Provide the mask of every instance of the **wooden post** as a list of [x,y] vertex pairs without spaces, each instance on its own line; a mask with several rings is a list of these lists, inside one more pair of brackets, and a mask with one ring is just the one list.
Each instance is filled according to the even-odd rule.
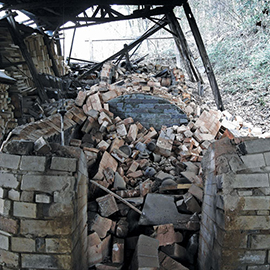
[[184,10],[188,21],[192,32],[196,42],[204,67],[208,77],[209,81],[214,97],[218,110],[219,110],[223,111],[224,109],[221,97],[217,83],[211,64],[204,45],[202,38],[200,33],[195,19],[193,15],[190,7],[188,3],[188,1],[186,1],[183,5]]
[[124,48],[126,48],[127,49],[124,54],[125,54],[126,62],[126,67],[128,71],[131,71],[131,66],[129,54],[127,46],[128,48],[128,45],[126,44],[124,44]]
[[60,40],[60,36],[58,31],[55,31],[54,36],[56,43],[57,50],[57,54],[58,56],[62,56],[62,50]]
[[60,77],[60,74],[58,69],[57,66],[54,56],[53,51],[52,53],[51,42],[53,42],[49,40],[48,36],[44,33],[42,33],[43,35],[44,42],[47,48],[48,53],[49,57],[52,62],[52,68],[55,75],[55,76]]
[[17,28],[16,23],[13,16],[12,15],[7,17],[7,20],[9,24],[9,29],[12,37],[15,44],[18,45],[27,64],[38,92],[38,94],[42,102],[46,101],[48,98],[43,86],[39,79],[38,74],[38,73],[34,64],[31,56],[29,53],[25,44],[22,36]]
[[71,44],[69,55],[68,60],[68,65],[70,65],[70,60],[72,52],[74,42],[76,31],[77,28],[75,26],[73,33]]
[[173,11],[168,11],[170,12],[166,13],[166,18],[167,18],[169,22],[169,26],[171,30],[171,31],[175,33],[173,36],[177,47],[183,64],[190,80],[190,81],[194,82],[195,81],[191,67],[191,65],[192,65],[188,56],[187,49],[185,46],[186,45],[183,41],[184,37],[182,30],[179,25]]
[[177,37],[174,36],[175,40],[176,40],[181,43],[180,44],[185,57],[188,65],[195,78],[196,81],[199,82],[203,83],[203,80],[200,74],[200,73],[195,65],[193,58],[193,56],[189,47],[187,41],[185,37],[182,29],[172,9],[169,13],[168,11],[168,19],[172,22],[174,29],[175,27],[175,32],[177,35]]

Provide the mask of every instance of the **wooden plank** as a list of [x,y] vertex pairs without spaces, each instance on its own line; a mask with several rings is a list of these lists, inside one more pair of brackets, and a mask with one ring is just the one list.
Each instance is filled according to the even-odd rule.
[[219,90],[215,76],[208,56],[205,47],[199,30],[195,19],[193,15],[190,7],[187,1],[183,5],[184,10],[188,21],[192,32],[196,43],[204,65],[205,70],[207,74],[209,81],[214,97],[218,110],[219,110],[223,111],[224,109],[221,96]]
[[105,191],[110,194],[114,196],[114,197],[122,202],[138,213],[141,215],[142,215],[142,211],[141,211],[128,202],[118,195],[106,188],[99,184],[95,181],[94,180],[90,180],[90,184],[91,183],[97,186]]

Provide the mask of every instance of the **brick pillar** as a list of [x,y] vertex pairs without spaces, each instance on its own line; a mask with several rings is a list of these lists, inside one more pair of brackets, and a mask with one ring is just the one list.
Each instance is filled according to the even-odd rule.
[[80,152],[74,158],[33,156],[22,156],[0,153],[0,269],[3,264],[10,269],[61,269],[72,270],[87,269],[87,169],[84,154]]
[[213,269],[217,270],[240,269],[247,270],[270,269],[270,218],[269,214],[270,206],[270,139],[250,139],[237,143],[228,139],[223,139],[212,144],[204,158],[203,163],[205,178],[205,192],[203,205],[200,235],[199,260],[199,265],[201,270],[208,270]]

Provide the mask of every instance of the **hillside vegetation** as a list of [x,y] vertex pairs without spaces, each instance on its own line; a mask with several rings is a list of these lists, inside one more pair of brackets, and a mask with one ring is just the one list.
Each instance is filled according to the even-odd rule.
[[[232,113],[238,114],[250,121],[255,125],[262,127],[264,131],[269,130],[270,86],[270,0],[208,0],[204,1],[194,0],[189,1],[203,37],[217,80],[221,90],[226,108],[232,110]],[[180,22],[188,35],[191,33],[184,19]],[[179,10],[179,17],[185,16]],[[198,65],[202,65],[198,56]]]

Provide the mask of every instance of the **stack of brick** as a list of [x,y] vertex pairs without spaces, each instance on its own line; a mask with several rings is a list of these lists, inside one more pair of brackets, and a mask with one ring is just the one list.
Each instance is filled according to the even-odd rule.
[[108,62],[104,64],[100,73],[100,77],[101,81],[106,83],[111,84],[112,82],[113,77],[115,72],[115,66],[110,62]]
[[270,259],[269,255],[270,245],[270,236],[269,232],[270,228],[269,216],[270,202],[270,184],[269,180],[270,170],[270,139],[229,140],[228,138],[215,142],[209,149],[203,160],[205,175],[205,191],[200,234],[200,242],[199,259],[200,269],[204,270],[209,269],[246,269],[250,270],[261,269],[269,269],[270,265]]
[[[12,63],[20,62],[24,62],[24,59],[18,46],[14,44],[13,40],[9,31],[7,27],[0,27],[1,44],[0,49],[3,64],[7,64],[8,65]],[[28,67],[23,63],[16,66],[5,67],[5,70],[9,76],[17,80],[16,84],[10,87],[9,92],[20,92],[29,91],[33,88],[33,84],[31,78],[26,74],[30,74]]]
[[7,130],[9,130],[15,128],[17,125],[17,121],[14,117],[14,109],[15,109],[11,102],[8,91],[9,87],[9,86],[4,84],[0,84],[0,127],[1,133]]
[[[3,66],[2,67],[10,77],[16,79],[16,84],[10,86],[8,90],[12,103],[15,108],[15,117],[21,125],[22,124],[35,121],[35,119],[40,119],[45,114],[34,83],[29,67],[24,59],[19,46],[15,45],[11,35],[7,27],[2,26],[0,29],[0,35],[1,39],[0,44],[0,52]],[[50,58],[42,36],[41,34],[32,34],[24,40],[29,53],[31,56],[36,68],[37,73],[44,75],[39,77],[41,82],[45,88],[47,87],[51,92],[58,91],[59,86],[55,83],[53,83],[48,79],[44,79],[47,75],[43,74],[49,74],[55,82],[57,79],[50,75],[54,75],[52,67],[52,62]],[[51,43],[51,50],[56,62],[59,73],[63,75],[67,73],[67,68],[64,63],[62,56],[57,56],[55,50],[53,41]],[[57,89],[50,89],[56,87],[54,86],[57,85]],[[57,109],[52,111],[54,112],[58,110]]]
[[85,159],[81,151],[65,148],[70,154],[74,153],[75,158],[69,158],[57,156],[31,156],[25,155],[21,156],[1,153],[0,158],[1,175],[0,180],[0,269],[73,269],[87,269],[87,172]]
[[[44,42],[44,38],[43,35],[39,34],[33,34],[25,38],[25,42],[28,49],[32,57],[34,63],[36,67],[38,73],[43,73],[51,75],[55,75],[52,69],[52,62],[48,54],[48,51],[46,46]],[[64,60],[62,56],[57,56],[55,52],[54,44],[52,41],[51,46],[51,50],[56,61],[58,70],[60,74],[60,75],[64,75],[67,71],[63,61]],[[26,75],[30,76],[30,73]]]

